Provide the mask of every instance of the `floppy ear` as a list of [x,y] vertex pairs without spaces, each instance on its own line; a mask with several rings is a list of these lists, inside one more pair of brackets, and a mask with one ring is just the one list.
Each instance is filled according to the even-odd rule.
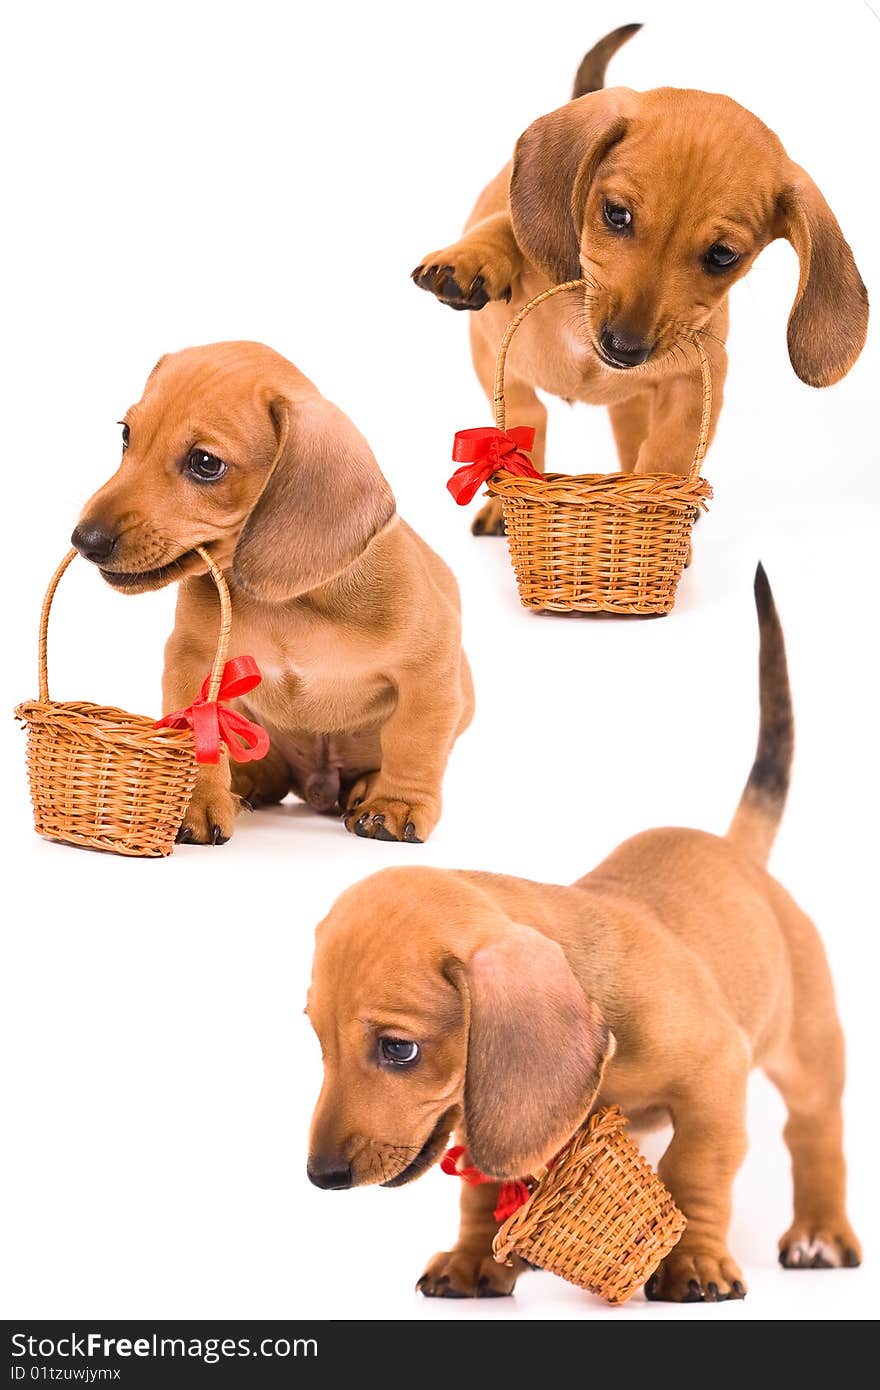
[[625,89],[609,89],[584,96],[535,121],[518,140],[514,157],[509,196],[512,221],[517,242],[529,260],[558,284],[581,276],[579,249],[584,210],[590,184],[602,160],[627,132],[622,107],[629,94]]
[[461,971],[461,986],[468,1002],[468,1035],[465,1089],[465,1128],[468,1147],[475,1164],[485,1173],[497,1178],[522,1177],[541,1165],[567,1141],[588,1114],[601,1083],[604,1066],[613,1049],[613,1039],[600,1014],[576,980],[559,945],[529,927],[512,924],[491,943],[479,948]]
[[806,383],[820,388],[837,382],[849,371],[862,349],[866,337],[868,317],[868,297],[849,246],[834,215],[814,182],[797,166],[792,166],[796,178],[780,197],[781,234],[790,241],[800,260],[799,285],[788,324],[788,346],[791,363],[797,375]]
[[267,482],[242,531],[234,556],[233,574],[245,590],[264,600],[278,602],[295,597],[339,575],[356,559],[395,512],[395,499],[365,439],[343,412],[317,394],[300,401],[275,399],[269,405],[278,444]]

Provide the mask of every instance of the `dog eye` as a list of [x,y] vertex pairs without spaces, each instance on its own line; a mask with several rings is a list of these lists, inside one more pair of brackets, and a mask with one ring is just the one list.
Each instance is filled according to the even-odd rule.
[[122,427],[122,444],[123,452],[127,450],[130,440],[130,427],[124,422],[120,422]]
[[714,243],[708,249],[703,258],[703,263],[706,269],[710,271],[726,270],[732,267],[739,259],[739,254],[730,247],[722,243]]
[[417,1061],[420,1055],[419,1045],[415,1042],[387,1037],[380,1039],[380,1049],[383,1060],[397,1066],[411,1066]]
[[195,449],[189,453],[186,463],[187,470],[191,476],[201,481],[218,481],[225,473],[228,467],[221,459],[203,450]]
[[628,229],[632,223],[632,212],[622,205],[609,202],[606,200],[603,205],[603,211],[606,222],[617,231]]

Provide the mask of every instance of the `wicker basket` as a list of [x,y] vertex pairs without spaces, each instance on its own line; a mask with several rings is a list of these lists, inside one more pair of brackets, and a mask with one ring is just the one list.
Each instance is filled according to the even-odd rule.
[[616,1305],[625,1302],[648,1278],[681,1237],[686,1223],[665,1186],[624,1131],[626,1120],[615,1105],[594,1114],[549,1169],[540,1176],[530,1199],[501,1226],[494,1239],[493,1252],[498,1262],[509,1262],[514,1253],[536,1266],[552,1272]]
[[[191,729],[156,728],[151,718],[85,702],[56,702],[49,699],[47,668],[47,630],[51,605],[60,579],[77,553],[71,549],[54,574],[43,602],[39,634],[39,699],[18,704],[14,714],[28,727],[27,761],[36,832],[52,839],[138,858],[170,855],[193,789],[197,768]],[[216,584],[220,602],[220,629],[207,698],[216,699],[225,662],[231,623],[231,604],[224,576],[205,551],[198,549]]]
[[[688,559],[693,522],[713,491],[699,473],[707,446],[711,415],[712,386],[708,360],[699,339],[692,339],[701,367],[703,388],[702,413],[697,445],[689,475],[620,473],[580,475],[546,474],[536,479],[498,470],[489,481],[489,494],[501,500],[511,558],[523,606],[539,610],[663,615],[672,609],[681,573]],[[530,311],[557,294],[584,286],[581,280],[555,286],[527,303],[509,324],[498,350],[495,383],[495,417],[498,430],[507,427],[504,388],[505,361],[514,334]]]

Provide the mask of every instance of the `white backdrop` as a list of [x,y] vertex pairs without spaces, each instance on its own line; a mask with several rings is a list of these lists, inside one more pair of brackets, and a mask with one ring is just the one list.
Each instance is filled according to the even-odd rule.
[[[706,469],[717,493],[672,617],[649,623],[536,618],[519,608],[503,541],[473,539],[444,489],[453,430],[489,420],[469,365],[465,321],[410,286],[408,273],[425,251],[454,238],[475,197],[531,118],[565,100],[581,53],[613,26],[640,17],[647,27],[615,60],[611,79],[632,86],[685,85],[727,92],[760,114],[818,181],[852,242],[868,287],[878,282],[877,185],[865,182],[876,117],[877,14],[867,5],[648,3],[461,3],[423,14],[402,6],[99,2],[19,8],[7,21],[0,86],[6,135],[5,478],[2,845],[6,899],[2,1023],[8,1135],[2,1149],[7,1238],[2,1307],[7,1316],[798,1319],[876,1314],[876,899],[878,446],[876,432],[877,335],[848,379],[825,393],[802,386],[788,366],[784,329],[798,271],[787,243],[771,246],[733,297],[730,374],[724,416]],[[412,1292],[424,1258],[454,1239],[457,1186],[436,1171],[402,1191],[318,1192],[305,1181],[306,1129],[319,1082],[319,1051],[302,1014],[315,924],[341,888],[388,863],[463,864],[568,882],[631,832],[665,822],[724,830],[751,759],[756,725],[756,648],[750,584],[757,557],[765,561],[786,626],[798,724],[795,784],[772,867],[818,921],[830,954],[849,1043],[848,1137],[852,1216],[868,1252],[862,1271],[782,1273],[774,1249],[791,1211],[780,1102],[760,1078],[753,1085],[750,1151],[738,1184],[732,1243],[752,1287],[744,1305],[672,1308],[638,1300],[614,1313],[546,1274],[524,1278],[513,1301],[430,1303]],[[38,603],[83,502],[117,465],[120,417],[163,350],[235,336],[263,339],[298,363],[367,433],[408,517],[458,572],[478,696],[477,719],[452,756],[443,822],[424,848],[361,841],[294,804],[247,819],[224,849],[180,848],[169,861],[130,862],[47,844],[33,836],[14,701],[34,694]],[[78,562],[60,590],[50,642],[52,693],[158,712],[161,656],[175,594],[120,597]],[[552,405],[552,462],[574,471],[612,466],[610,433],[603,412]]]

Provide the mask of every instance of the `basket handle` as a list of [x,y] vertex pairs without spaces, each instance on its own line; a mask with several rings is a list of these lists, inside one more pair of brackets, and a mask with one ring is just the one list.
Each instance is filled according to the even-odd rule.
[[[501,340],[497,353],[494,386],[494,406],[495,422],[498,429],[504,431],[506,427],[506,405],[504,389],[504,379],[506,360],[512,339],[520,325],[532,310],[556,295],[567,291],[590,286],[586,279],[575,279],[556,285],[536,296],[524,305],[509,323]],[[711,372],[707,356],[697,336],[692,333],[691,338],[699,358],[702,380],[702,407],[698,441],[688,476],[692,483],[699,477],[701,464],[707,450],[712,406],[712,393]]]
[[[207,699],[210,703],[215,701],[219,691],[226,659],[232,620],[231,602],[227,583],[222,572],[207,552],[202,547],[194,547],[207,565],[217,588],[220,605],[220,626],[217,644],[210,675]],[[38,650],[39,699],[41,703],[49,703],[47,660],[47,636],[50,611],[58,585],[65,572],[78,553],[72,548],[66,555],[54,573],[47,589],[42,606],[39,631]]]

